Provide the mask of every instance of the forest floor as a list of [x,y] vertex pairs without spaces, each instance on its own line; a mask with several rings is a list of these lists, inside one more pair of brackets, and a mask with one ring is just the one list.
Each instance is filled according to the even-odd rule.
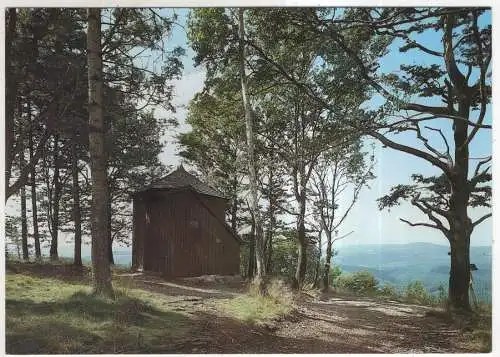
[[452,319],[448,314],[430,307],[406,304],[395,301],[331,294],[320,298],[304,295],[294,299],[294,308],[286,308],[249,297],[243,284],[238,282],[212,283],[181,280],[167,281],[151,274],[134,274],[115,270],[113,279],[118,292],[116,300],[110,301],[93,298],[89,293],[89,274],[87,270],[78,271],[68,265],[26,264],[7,264],[6,289],[6,341],[7,353],[17,354],[48,353],[454,353],[487,352],[492,343],[477,343],[473,341],[491,341],[487,326],[482,329]]

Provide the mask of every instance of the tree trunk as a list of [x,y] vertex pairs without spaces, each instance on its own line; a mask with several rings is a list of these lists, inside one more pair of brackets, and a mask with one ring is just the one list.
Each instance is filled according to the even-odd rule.
[[106,152],[105,143],[105,127],[103,108],[103,87],[101,41],[101,12],[99,8],[88,8],[87,12],[88,18],[87,41],[88,78],[89,86],[89,143],[92,190],[91,219],[92,251],[92,276],[94,293],[100,295],[113,296],[112,282],[108,256],[107,209],[106,197],[108,196]]
[[466,310],[470,310],[469,292],[470,274],[469,237],[465,237],[463,233],[459,233],[454,236],[460,240],[450,245],[451,249],[450,265],[449,292],[449,298],[452,305],[455,309]]
[[72,187],[73,209],[74,231],[74,260],[73,264],[78,267],[82,267],[82,260],[81,249],[82,241],[81,220],[80,197],[80,190],[78,176],[78,164],[77,141],[76,134],[74,134],[72,140],[71,144],[72,170]]
[[295,276],[293,281],[292,288],[297,289],[301,289],[304,282],[307,265],[307,244],[306,240],[305,219],[306,207],[305,192],[303,187],[301,191],[301,196],[299,202],[299,215],[297,219],[298,249],[298,258]]
[[108,260],[111,265],[114,265],[114,258],[112,248],[113,241],[112,230],[112,208],[111,204],[112,204],[109,192],[108,191],[107,203],[106,201],[107,207],[107,224],[108,228],[107,232],[108,236],[107,243],[108,241]]
[[329,290],[330,286],[330,279],[331,261],[333,252],[332,247],[332,233],[327,231],[326,230],[327,242],[327,246],[325,258],[325,262],[323,276],[323,282],[322,291],[326,292],[327,291]]
[[270,232],[268,238],[267,256],[266,267],[266,273],[268,274],[272,274],[273,268],[273,232]]
[[52,260],[58,260],[58,239],[59,217],[59,209],[60,199],[62,188],[60,180],[59,159],[59,150],[58,146],[59,136],[57,133],[54,137],[54,174],[53,178],[54,190],[52,205],[51,235],[50,258]]
[[250,281],[254,278],[255,268],[255,224],[256,223],[252,222],[252,226],[249,244],[248,266],[247,271],[247,276]]
[[321,257],[322,236],[322,232],[320,231],[318,235],[318,258],[316,264],[314,282],[314,287],[317,288],[319,287],[319,277],[320,273]]
[[[30,172],[31,186],[32,215],[33,223],[33,234],[35,249],[35,256],[37,260],[41,260],[41,250],[39,233],[38,224],[37,196],[36,189],[36,165],[33,165]],[[33,142],[33,132],[34,131],[30,130],[29,137],[29,152],[30,162],[32,162],[34,153]],[[28,105],[28,115],[31,117],[31,108]],[[31,119],[30,117],[30,123]]]
[[454,177],[451,181],[450,212],[452,216],[450,222],[450,248],[451,252],[450,257],[449,298],[453,307],[457,309],[470,310],[469,292],[470,272],[470,236],[472,232],[472,224],[467,211],[469,199],[468,183],[467,179],[468,169],[468,150],[467,145],[459,145],[465,142],[467,134],[467,127],[462,122],[457,120],[455,124],[455,140],[456,144]]
[[[27,223],[26,200],[26,194],[25,185],[22,185],[20,190],[21,200],[21,222],[22,246],[23,260],[29,260],[28,237]],[[20,169],[23,170],[25,165],[24,154],[24,146],[21,139],[20,145],[21,146],[20,155]]]
[[254,146],[255,148],[253,129],[253,114],[248,95],[247,84],[247,80],[245,66],[246,57],[244,40],[245,36],[244,17],[244,8],[239,8],[239,32],[240,66],[239,66],[241,85],[241,89],[245,113],[247,149],[249,176],[249,181],[251,197],[251,210],[253,214],[255,223],[255,248],[256,270],[255,282],[258,287],[261,294],[265,294],[265,286],[264,279],[266,274],[265,269],[264,255],[263,236],[262,224],[258,204],[257,181],[256,165],[254,155]]
[[5,193],[6,191],[5,200],[6,202],[9,197],[7,193],[9,187],[12,165],[14,158],[13,152],[14,140],[14,116],[16,105],[17,92],[16,73],[16,68],[14,56],[14,46],[16,34],[17,10],[16,8],[10,8],[6,10],[6,29],[5,52],[5,64],[6,68],[5,75]]
[[266,250],[267,251],[266,258],[266,273],[269,274],[272,272],[273,239],[276,222],[275,214],[276,200],[274,192],[274,181],[273,168],[271,163],[269,177],[269,205],[268,209],[269,221],[269,225],[266,237],[266,241],[267,245]]

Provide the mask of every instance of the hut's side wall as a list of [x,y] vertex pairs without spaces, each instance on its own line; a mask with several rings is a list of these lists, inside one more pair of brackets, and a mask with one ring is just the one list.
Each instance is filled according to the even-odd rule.
[[161,272],[170,277],[197,276],[205,274],[237,274],[239,270],[239,244],[224,226],[224,220],[216,217],[218,209],[224,209],[219,200],[214,202],[221,204],[217,207],[208,210],[206,201],[201,202],[202,198],[191,191],[184,191],[175,193],[157,193],[154,200],[148,200],[149,223],[145,226],[146,244],[144,251],[144,269]]
[[217,197],[208,196],[204,195],[199,195],[198,197],[203,201],[218,218],[224,222],[225,222],[225,211],[227,207],[227,201],[224,199]]
[[132,269],[138,270],[142,270],[144,267],[144,246],[145,242],[146,222],[146,214],[144,201],[137,195],[133,200],[133,226],[132,249]]

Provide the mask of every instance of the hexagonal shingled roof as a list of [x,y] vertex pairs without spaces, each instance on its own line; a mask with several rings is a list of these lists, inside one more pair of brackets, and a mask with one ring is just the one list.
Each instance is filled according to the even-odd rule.
[[143,192],[151,189],[156,190],[163,190],[161,189],[170,190],[175,189],[190,188],[194,191],[200,194],[222,198],[227,199],[221,192],[198,179],[198,178],[186,171],[181,164],[177,169],[173,171],[164,177],[154,182],[140,191]]

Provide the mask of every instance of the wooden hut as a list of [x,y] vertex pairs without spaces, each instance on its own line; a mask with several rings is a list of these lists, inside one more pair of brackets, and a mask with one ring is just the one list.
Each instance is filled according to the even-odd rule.
[[231,275],[239,273],[240,257],[240,239],[225,222],[225,211],[228,201],[220,192],[204,183],[186,171],[181,165],[173,172],[133,195],[133,231],[132,264],[134,269],[161,272],[168,277],[179,277],[198,276],[208,274]]

